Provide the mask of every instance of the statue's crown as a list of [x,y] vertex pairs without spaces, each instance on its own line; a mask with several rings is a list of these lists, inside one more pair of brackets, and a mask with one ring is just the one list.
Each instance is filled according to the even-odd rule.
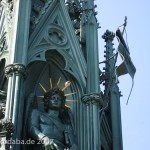
[[[39,84],[44,93],[44,95],[42,96],[36,96],[39,98],[43,98],[44,100],[45,96],[46,95],[51,91],[55,92],[56,91],[57,93],[57,90],[61,91],[65,97],[69,96],[76,93],[77,92],[67,93],[69,94],[64,94],[64,91],[68,88],[70,87],[71,83],[70,81],[66,81],[65,84],[65,86],[61,89],[59,88],[61,80],[61,77],[60,77],[57,82],[57,84],[53,87],[52,81],[50,77],[49,83],[50,85],[50,89],[48,90],[46,90],[44,86],[40,83]],[[76,100],[69,100],[67,99],[64,101],[69,102],[76,102]],[[65,107],[70,108],[72,108],[66,104],[65,103]]]

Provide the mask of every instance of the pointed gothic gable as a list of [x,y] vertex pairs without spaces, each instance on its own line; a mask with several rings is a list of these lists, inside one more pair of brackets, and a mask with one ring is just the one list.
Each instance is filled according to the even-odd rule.
[[38,23],[35,27],[33,32],[31,33],[29,41],[28,58],[28,64],[33,61],[38,60],[44,61],[46,60],[45,55],[46,52],[51,50],[55,50],[63,56],[65,60],[66,65],[64,69],[69,72],[73,72],[80,75],[84,82],[86,75],[86,63],[77,37],[75,34],[73,26],[63,0],[54,0],[49,6],[46,10],[46,11],[40,19]]

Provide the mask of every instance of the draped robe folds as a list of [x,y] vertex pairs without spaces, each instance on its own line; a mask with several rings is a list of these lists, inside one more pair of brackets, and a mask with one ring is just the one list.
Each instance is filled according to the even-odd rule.
[[[59,150],[62,150],[66,148],[65,145],[64,133],[65,129],[65,124],[63,124],[59,118],[53,115],[51,115],[47,113],[43,113],[36,109],[33,109],[31,112],[31,113],[28,126],[29,128],[28,127],[29,136],[34,139],[40,141],[45,136],[49,137],[49,139],[53,139],[55,141],[53,142],[57,144]],[[36,145],[36,149],[42,149],[44,150],[44,148],[43,145],[39,144],[41,145]],[[43,148],[41,148],[42,146]]]

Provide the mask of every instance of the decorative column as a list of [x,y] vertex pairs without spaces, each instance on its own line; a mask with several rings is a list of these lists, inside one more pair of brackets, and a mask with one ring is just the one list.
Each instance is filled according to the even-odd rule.
[[7,90],[8,88],[7,93],[6,103],[5,118],[11,120],[12,120],[12,105],[13,101],[14,87],[15,78],[14,77],[14,68],[12,67],[14,67],[12,64],[5,67],[5,74],[8,80],[8,86]]
[[82,101],[86,106],[84,112],[84,150],[101,150],[100,131],[100,118],[99,114],[101,97],[100,95],[99,80],[99,72],[98,45],[98,37],[97,32],[98,24],[95,17],[96,13],[94,9],[95,8],[93,0],[85,0],[83,1],[82,2],[82,17],[81,19],[82,25],[83,39],[85,35],[85,51],[87,63],[87,79],[86,94],[82,97]]
[[[21,64],[12,64],[5,67],[5,73],[8,79],[8,89],[7,94],[6,107],[5,118],[11,121],[13,121],[12,122],[14,126],[14,132],[12,138],[12,140],[17,140],[15,139],[21,140],[21,132],[20,132],[22,129],[23,111],[24,105],[24,98],[22,95],[22,82],[24,79],[26,73],[25,70],[25,66]],[[13,145],[12,149],[19,150],[19,146],[21,145]]]
[[[4,1],[2,1],[4,9],[6,18],[7,17],[6,21],[6,25],[8,33],[8,43],[9,57],[7,61],[7,65],[5,69],[5,75],[7,76],[8,80],[7,96],[6,105],[6,109],[5,118],[9,120],[13,123],[14,127],[14,132],[11,138],[13,140],[21,140],[23,118],[24,102],[23,88],[22,90],[25,73],[25,66],[27,62],[28,39],[29,37],[30,16],[31,8],[31,0],[21,1],[23,0],[3,0]],[[16,150],[20,150],[20,145],[18,144],[14,144],[9,146],[10,149]]]
[[25,78],[26,74],[25,66],[21,64],[14,64],[15,79],[15,83],[14,98],[13,113],[12,121],[16,127],[17,126],[18,125],[18,127],[17,128],[17,132],[20,128],[21,123],[19,123],[19,126],[18,123],[18,119],[21,120],[22,120],[22,118],[20,110],[23,110],[24,106],[23,108],[24,101],[23,103],[24,97],[23,98],[21,94],[22,94],[21,88],[22,90],[22,82]]
[[100,102],[102,102],[101,99],[102,101],[100,94],[96,93],[89,93],[91,94],[86,94],[82,97],[82,101],[86,106],[85,114],[84,119],[85,123],[84,128],[85,138],[84,149],[92,150],[101,149],[101,145],[99,144],[100,142],[100,127],[99,112],[99,108],[102,103]]
[[113,47],[113,43],[112,42],[115,36],[115,34],[114,33],[107,30],[102,37],[105,40],[106,44],[106,52],[105,50],[106,56],[105,54],[106,60],[106,65],[104,69],[105,69],[105,79],[106,77],[105,83],[104,102],[108,104],[110,104],[111,118],[112,132],[113,146],[113,150],[123,150],[122,137],[122,132],[121,119],[120,102],[120,94],[119,89],[117,85],[115,71],[115,67],[117,56],[118,55],[114,55],[113,51],[114,51]]

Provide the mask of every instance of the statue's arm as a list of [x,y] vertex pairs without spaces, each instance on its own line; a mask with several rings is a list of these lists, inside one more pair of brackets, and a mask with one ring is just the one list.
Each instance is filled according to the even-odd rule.
[[70,132],[69,134],[70,138],[70,142],[71,146],[70,144],[70,150],[78,150],[78,145],[77,147],[76,142],[75,138],[76,140],[74,132]]
[[53,139],[49,139],[49,137],[48,137],[41,132],[40,129],[40,124],[39,120],[40,118],[41,112],[37,111],[39,110],[33,109],[31,112],[29,121],[28,125],[29,131],[28,129],[29,135],[30,137],[36,140],[40,140],[41,142],[39,143],[42,143],[45,147],[45,149],[50,149],[57,150],[57,146],[53,141]]
[[69,150],[78,150],[78,146],[76,144],[76,138],[74,137],[76,137],[74,133],[73,129],[71,125],[67,125],[66,128],[65,133],[64,131],[65,143],[69,148]]
[[40,124],[39,120],[40,116],[41,113],[37,110],[35,109],[33,109],[30,114],[30,117],[28,123],[28,130],[29,136],[33,138],[34,139],[38,140],[42,140],[45,135],[41,132],[39,128]]
[[66,126],[66,130],[68,135],[69,146],[69,150],[78,150],[78,147],[76,143],[77,143],[76,138],[76,137],[74,129],[75,130],[74,128],[73,115],[71,111],[69,109],[68,112],[70,120],[70,125]]

